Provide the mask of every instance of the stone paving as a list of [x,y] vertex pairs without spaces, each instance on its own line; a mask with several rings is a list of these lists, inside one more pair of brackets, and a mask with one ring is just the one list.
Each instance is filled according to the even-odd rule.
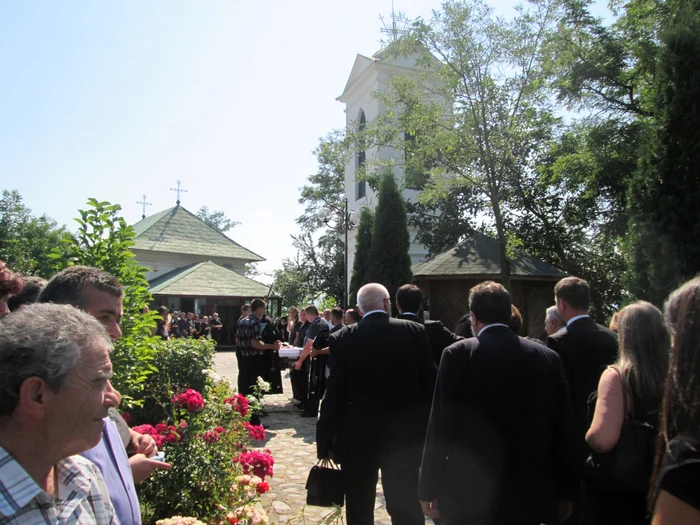
[[[303,418],[299,416],[300,411],[291,404],[291,385],[288,372],[283,372],[283,382],[284,394],[265,396],[265,410],[269,415],[262,418],[262,422],[270,427],[266,432],[268,438],[264,446],[270,449],[275,460],[274,476],[269,479],[271,491],[262,496],[263,504],[267,510],[273,523],[317,523],[332,513],[333,509],[305,505],[306,492],[305,483],[310,468],[316,463],[315,426],[316,419],[310,418]],[[214,361],[215,370],[221,375],[227,376],[235,386],[237,375],[237,365],[234,351],[217,352]],[[382,487],[379,482],[375,507],[375,525],[390,525],[391,521],[386,510]]]

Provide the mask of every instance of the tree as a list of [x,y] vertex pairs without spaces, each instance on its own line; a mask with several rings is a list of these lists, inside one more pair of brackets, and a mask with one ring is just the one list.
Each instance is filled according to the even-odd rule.
[[354,307],[357,303],[357,293],[359,288],[370,281],[370,255],[372,243],[372,233],[374,225],[374,213],[367,207],[363,207],[360,212],[359,222],[356,239],[355,250],[355,254],[352,271],[349,289],[349,297],[347,307]]
[[378,200],[375,215],[369,261],[369,280],[383,284],[388,289],[393,306],[395,300],[395,294],[399,287],[412,282],[411,260],[409,254],[410,240],[404,199],[396,183],[395,177],[391,171],[387,171],[383,174],[379,187]]
[[696,3],[685,0],[669,0],[666,4],[667,17],[661,32],[661,45],[656,72],[654,118],[648,121],[641,151],[640,162],[629,189],[630,233],[627,245],[629,267],[627,281],[634,295],[660,305],[672,290],[684,281],[700,272],[700,223],[696,209],[700,198],[700,129],[697,124],[700,114],[700,16]]
[[553,0],[540,0],[532,3],[530,8],[518,8],[518,14],[510,22],[497,18],[483,0],[447,0],[428,24],[419,18],[414,22],[409,34],[390,45],[387,50],[388,55],[418,56],[418,65],[424,74],[391,77],[387,91],[378,95],[385,110],[368,129],[367,135],[379,146],[387,145],[406,150],[406,175],[414,178],[414,172],[427,174],[421,197],[423,203],[444,199],[456,192],[474,190],[475,208],[485,206],[500,246],[501,258],[501,281],[510,289],[510,237],[507,227],[508,204],[515,187],[534,169],[538,150],[551,136],[558,121],[553,115],[546,82],[550,66],[550,43],[557,18],[557,3]]
[[233,220],[227,217],[224,211],[217,211],[219,210],[209,211],[208,206],[203,206],[196,212],[196,216],[213,228],[219,232],[224,234],[241,223]]
[[124,288],[123,315],[121,323],[122,337],[115,342],[111,358],[116,373],[112,381],[115,387],[122,395],[127,405],[131,403],[135,395],[142,389],[147,378],[155,369],[152,363],[157,350],[153,343],[156,339],[151,337],[151,329],[156,323],[157,312],[142,313],[144,309],[152,300],[145,274],[147,269],[139,265],[130,249],[134,244],[136,232],[120,215],[121,206],[90,198],[87,210],[78,210],[80,217],[76,219],[79,227],[75,234],[65,233],[60,243],[51,251],[50,256],[55,262],[57,271],[72,265],[92,266],[107,271],[116,277]]
[[14,271],[28,275],[35,275],[45,278],[50,277],[54,272],[54,262],[48,255],[52,247],[57,245],[65,232],[65,227],[59,227],[54,220],[45,215],[38,217],[33,216],[31,210],[25,206],[19,193],[15,190],[3,190],[0,202],[0,259],[9,264]]
[[273,274],[273,279],[272,292],[274,296],[279,297],[281,302],[285,307],[296,306],[301,307],[306,303],[309,296],[307,290],[305,283],[305,275],[301,265],[298,260],[294,261],[285,258],[282,269],[275,270]]

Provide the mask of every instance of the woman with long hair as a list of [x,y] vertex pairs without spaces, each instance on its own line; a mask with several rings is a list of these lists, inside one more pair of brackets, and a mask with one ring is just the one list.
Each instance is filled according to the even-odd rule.
[[666,317],[673,334],[673,349],[666,383],[661,416],[660,431],[650,500],[653,512],[653,525],[681,525],[700,524],[700,277],[687,282],[671,294],[665,305]]
[[301,326],[299,319],[299,311],[297,307],[291,306],[288,312],[288,317],[287,330],[289,334],[288,341],[289,345],[294,345],[297,334]]
[[[670,336],[660,309],[645,301],[638,301],[622,309],[617,316],[619,340],[619,356],[616,364],[609,367],[601,375],[592,423],[586,435],[586,441],[593,451],[600,454],[611,452],[620,439],[625,423],[629,419],[649,424],[656,430],[659,425],[659,409],[662,400],[670,353]],[[586,493],[586,508],[583,523],[608,524],[642,524],[647,522],[646,490],[635,493],[599,489],[592,482]],[[648,450],[653,451],[654,432],[649,432]],[[647,458],[649,477],[652,471],[653,453]]]

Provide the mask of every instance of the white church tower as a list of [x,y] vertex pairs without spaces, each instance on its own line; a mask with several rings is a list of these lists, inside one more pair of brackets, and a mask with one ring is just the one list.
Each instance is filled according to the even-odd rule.
[[[343,92],[336,100],[345,104],[346,125],[349,132],[357,131],[378,116],[382,110],[380,101],[373,97],[371,93],[383,91],[390,76],[411,74],[416,71],[416,57],[385,57],[381,50],[371,57],[358,54]],[[384,161],[403,156],[405,152],[388,148],[378,149],[373,147],[363,151],[356,151],[352,159],[345,166],[345,194],[348,201],[348,209],[354,213],[355,220],[359,221],[359,212],[365,205],[373,210],[377,203],[377,197],[367,183],[356,181],[356,173],[361,166],[368,165],[370,170],[376,159]],[[428,248],[415,241],[416,231],[409,228],[411,239],[409,254],[413,265],[425,260],[428,254]],[[346,282],[349,286],[354,261],[357,232],[357,227],[348,232],[348,262]],[[394,174],[400,187],[404,187],[402,163],[394,167]],[[404,199],[415,202],[418,194],[415,190],[403,190]]]

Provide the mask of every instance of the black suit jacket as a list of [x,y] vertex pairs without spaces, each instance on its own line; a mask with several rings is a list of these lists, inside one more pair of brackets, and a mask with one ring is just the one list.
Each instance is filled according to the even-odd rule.
[[356,323],[330,335],[329,340],[329,376],[317,428],[317,452],[319,458],[328,457],[330,450],[339,462],[357,458],[371,457],[378,458],[390,451],[405,446],[421,445],[424,438],[436,374],[425,329],[417,323],[394,319],[383,313],[376,313],[365,317]]
[[442,354],[444,349],[463,338],[456,335],[446,328],[441,321],[435,320],[424,321],[422,318],[415,315],[405,313],[397,316],[398,319],[408,320],[421,324],[425,327],[431,346],[433,358],[436,365],[439,365]]
[[573,468],[573,418],[568,391],[559,357],[545,346],[519,337],[506,327],[492,327],[484,331],[481,336],[460,341],[445,349],[439,369],[421,467],[419,490],[420,499],[426,501],[437,499],[439,511],[447,522],[492,525],[528,523],[558,523],[558,500],[570,498],[577,483]]
[[577,447],[577,460],[579,475],[583,475],[583,467],[590,451],[585,441],[585,435],[589,427],[587,402],[591,393],[597,390],[600,377],[605,368],[616,360],[618,351],[617,335],[609,329],[597,324],[591,318],[587,317],[576,320],[564,329],[549,337],[546,344],[560,356],[570,389],[575,419]]

